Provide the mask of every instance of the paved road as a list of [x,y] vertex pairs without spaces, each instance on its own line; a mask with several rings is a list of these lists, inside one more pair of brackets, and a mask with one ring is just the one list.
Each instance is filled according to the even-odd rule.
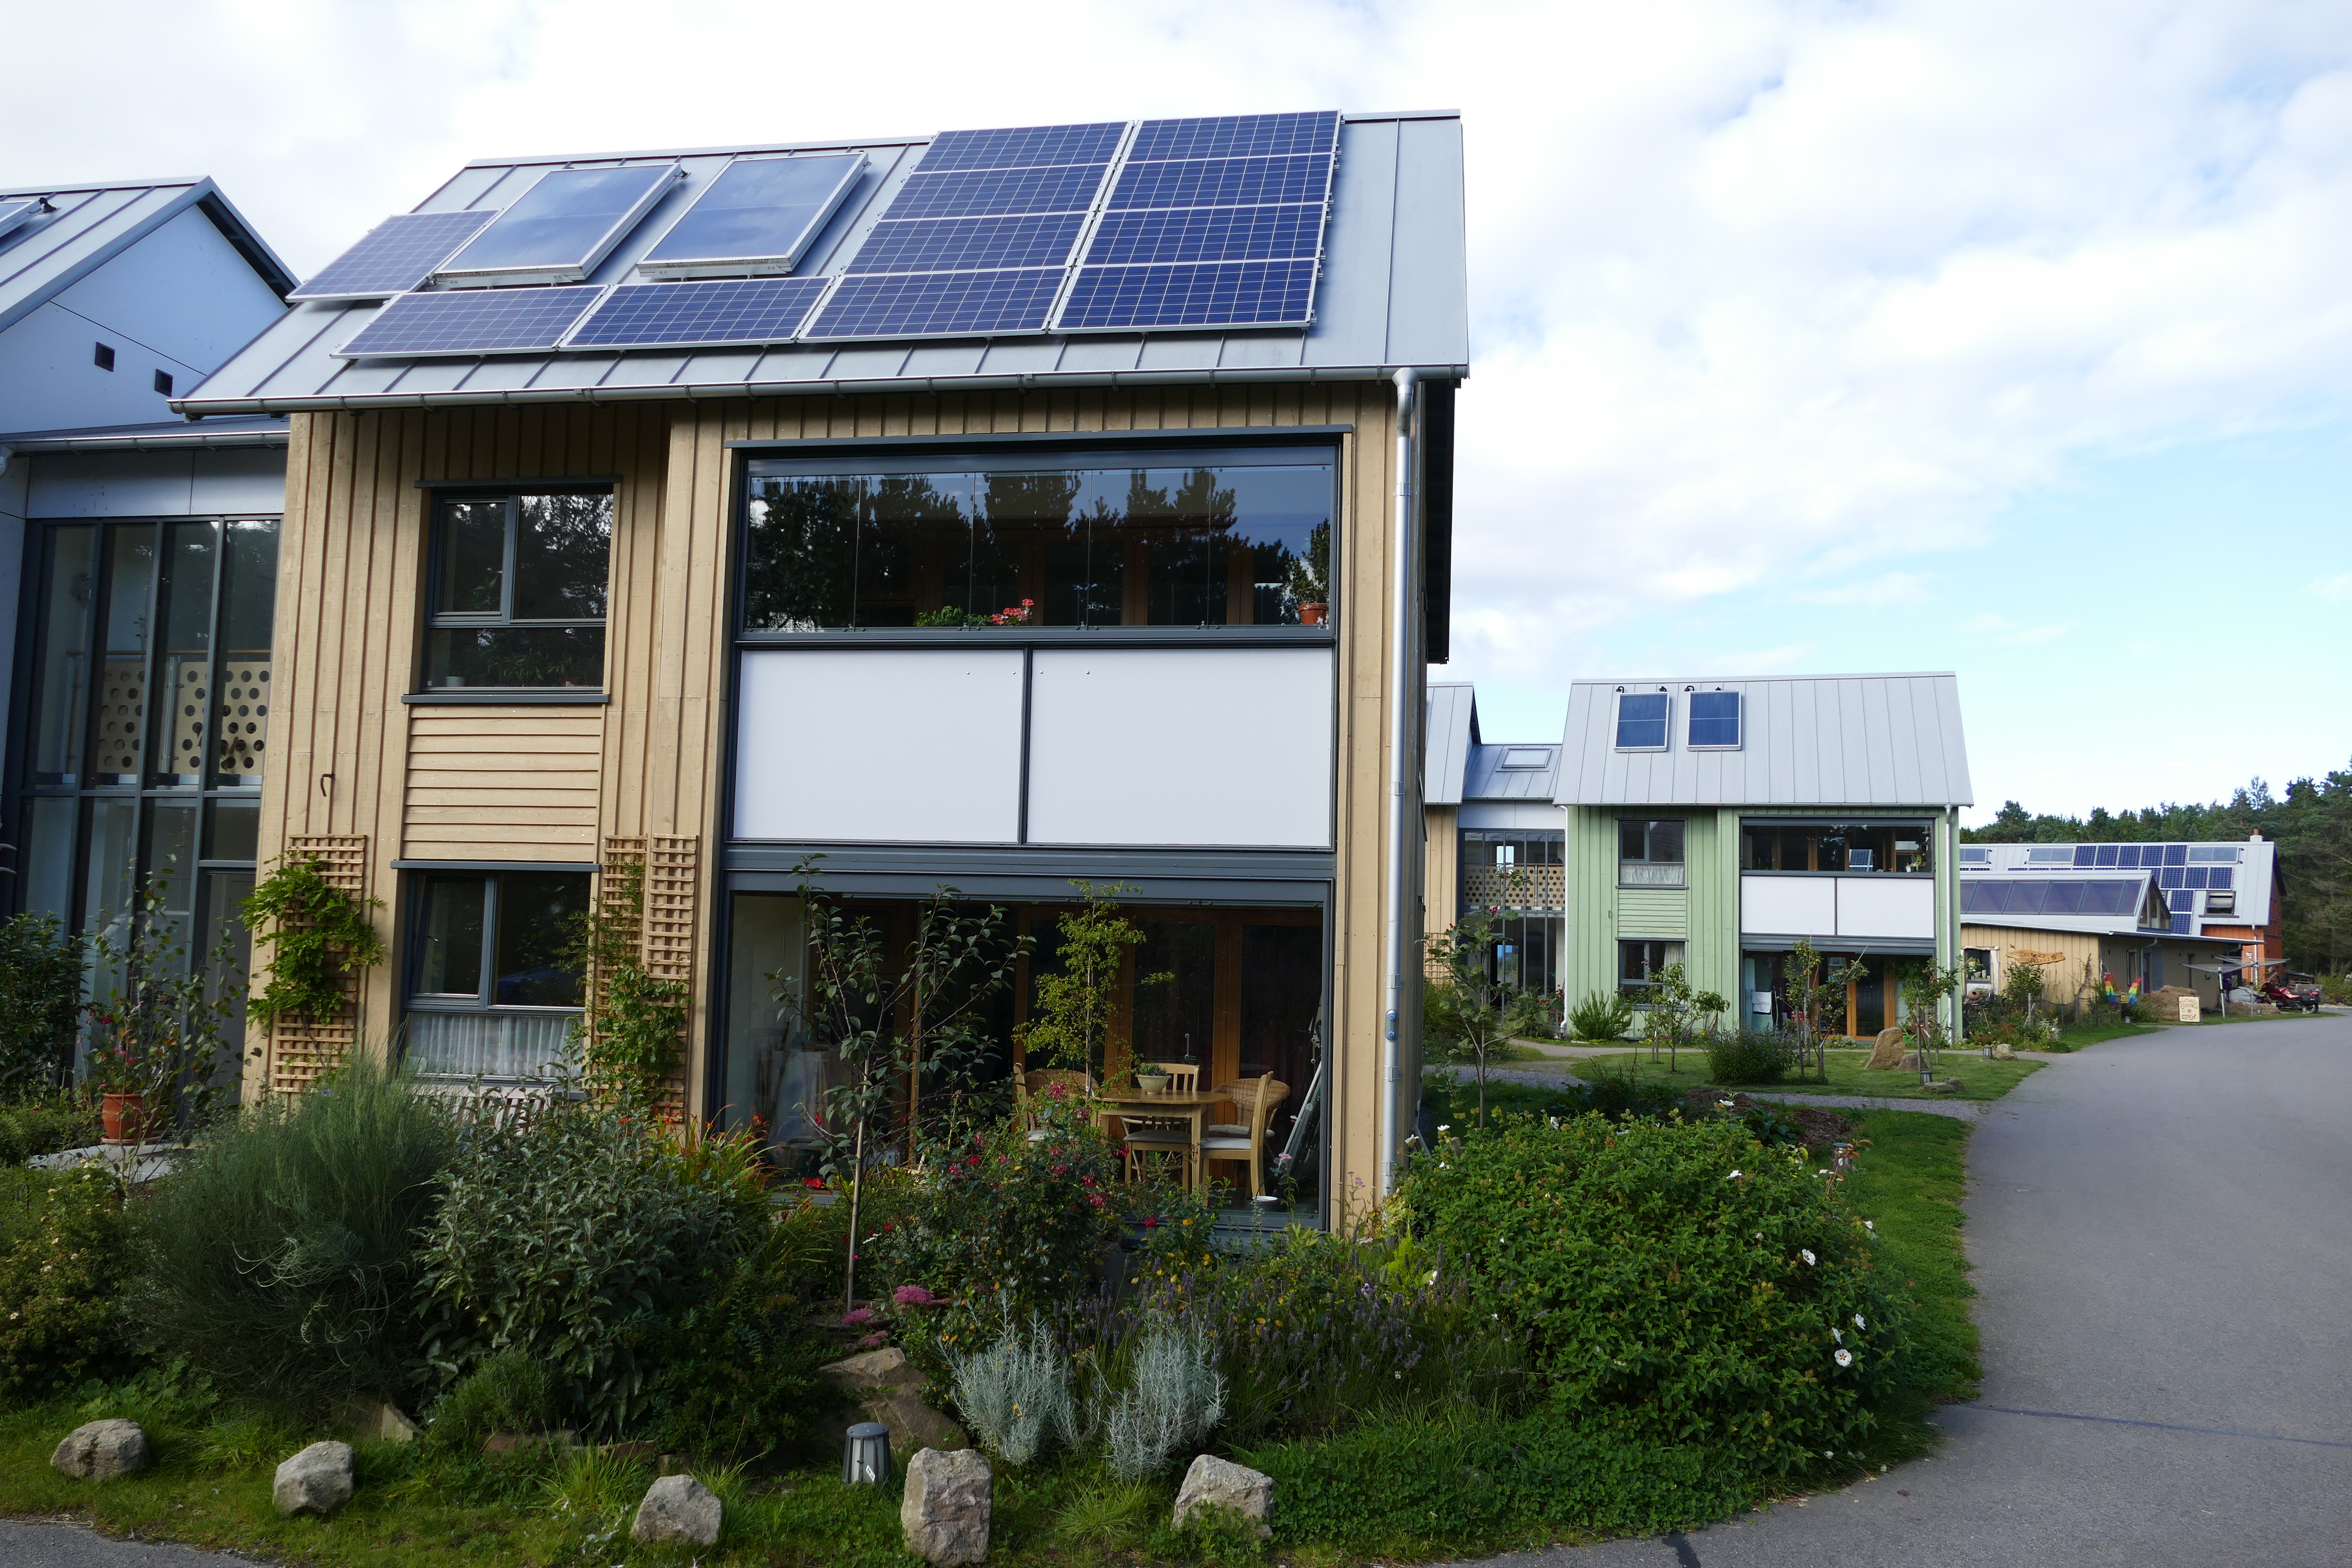
[[1971,1140],[1968,1237],[1987,1373],[1981,1402],[1942,1412],[1948,1444],[1933,1458],[1866,1483],[1687,1535],[1503,1558],[1496,1568],[1961,1568],[2110,1564],[2335,1568],[2352,1561],[2352,1016],[2334,1013],[2315,1019],[2186,1028],[2110,1042],[2059,1060],[1992,1105]]

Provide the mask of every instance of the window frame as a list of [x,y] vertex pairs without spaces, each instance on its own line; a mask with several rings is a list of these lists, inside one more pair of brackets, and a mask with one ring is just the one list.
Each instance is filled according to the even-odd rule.
[[[1688,817],[1622,817],[1616,818],[1618,834],[1617,886],[1622,889],[1683,889],[1688,886]],[[1654,858],[1654,845],[1657,827],[1670,822],[1681,828],[1681,849],[1675,860]],[[1628,879],[1626,872],[1627,866],[1663,867],[1675,867],[1675,879]],[[1628,858],[1624,852],[1624,829],[1637,824],[1642,827],[1643,854],[1640,859]]]
[[[1616,971],[1618,993],[1638,1005],[1643,1005],[1655,981],[1646,977],[1675,963],[1686,962],[1686,942],[1680,939],[1629,939],[1621,937],[1617,942],[1619,956]],[[1627,951],[1635,948],[1643,949],[1644,978],[1637,980],[1627,977]],[[1649,964],[1647,949],[1659,949],[1663,961],[1654,966]]]
[[[1637,691],[1619,687],[1614,693],[1612,712],[1612,751],[1627,753],[1664,753],[1670,750],[1674,726],[1674,695],[1664,687],[1653,691]],[[1661,739],[1656,745],[1629,745],[1624,742],[1624,704],[1628,697],[1654,698],[1665,704],[1661,719]]]
[[[429,696],[437,700],[509,701],[509,694],[526,694],[525,700],[550,693],[603,696],[610,691],[610,624],[612,619],[614,535],[617,529],[617,486],[607,480],[551,480],[460,486],[434,485],[429,489],[427,542],[425,563],[424,634],[412,695]],[[521,502],[527,498],[544,496],[602,496],[607,503],[604,615],[594,617],[520,617],[514,615]],[[593,628],[599,633],[598,674],[593,686],[453,686],[433,684],[431,641],[436,632],[493,629],[544,630]],[[499,611],[446,611],[440,605],[447,545],[447,508],[494,501],[505,505]]]
[[[1685,749],[1694,752],[1737,752],[1743,749],[1745,734],[1745,712],[1744,693],[1719,688],[1709,691],[1685,690],[1690,700],[1685,703]],[[1733,702],[1733,739],[1727,742],[1701,742],[1696,738],[1696,727],[1702,721],[1697,711],[1698,699],[1727,696]]]
[[[571,1005],[501,1003],[495,1000],[497,957],[502,901],[500,880],[508,875],[558,875],[577,877],[583,884],[583,908],[586,908],[594,897],[594,875],[591,870],[489,864],[478,869],[454,866],[440,866],[405,872],[409,945],[400,1004],[404,1015],[412,1012],[541,1016],[583,1014],[586,1009],[585,979],[583,975],[583,1002]],[[484,889],[479,977],[474,994],[420,990],[426,952],[425,925],[430,907],[429,888],[435,881],[480,880]]]

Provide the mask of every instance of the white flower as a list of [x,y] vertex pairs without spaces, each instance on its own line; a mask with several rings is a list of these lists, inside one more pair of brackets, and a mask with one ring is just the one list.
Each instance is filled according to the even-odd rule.
[[1833,1342],[1843,1344],[1842,1331],[1832,1325],[1832,1331]]
[[1874,1222],[1865,1220],[1864,1223],[1867,1230],[1874,1234]]
[[1834,1352],[1833,1359],[1840,1367],[1847,1367],[1853,1363],[1853,1356],[1852,1351],[1841,1348]]
[[1450,1131],[1450,1124],[1439,1124],[1436,1131],[1441,1134]]
[[1739,1179],[1742,1175],[1742,1171],[1736,1169],[1731,1172],[1727,1179]]
[[1433,1268],[1428,1275],[1424,1284],[1434,1285],[1439,1278],[1439,1269]]
[[1814,1265],[1816,1261],[1815,1254],[1809,1249],[1800,1248],[1800,1255],[1803,1261],[1809,1266]]
[[1866,1331],[1866,1323],[1864,1318],[1860,1314],[1855,1314],[1853,1320],[1858,1331]]
[[1718,1099],[1717,1103],[1720,1108],[1728,1109],[1736,1109],[1735,1101],[1729,1098]]

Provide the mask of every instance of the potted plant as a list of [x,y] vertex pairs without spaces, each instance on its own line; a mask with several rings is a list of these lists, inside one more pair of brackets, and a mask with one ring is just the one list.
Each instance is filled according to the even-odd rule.
[[1138,1069],[1134,1076],[1138,1088],[1147,1094],[1158,1094],[1165,1091],[1171,1080],[1168,1074],[1156,1068]]
[[1292,558],[1286,572],[1286,592],[1297,605],[1301,625],[1318,626],[1325,624],[1328,615],[1329,529],[1328,521],[1317,524],[1310,532],[1305,555]]
[[104,1142],[112,1145],[142,1144],[175,1123],[182,1110],[200,1120],[221,1091],[219,1070],[229,1047],[223,1037],[243,982],[226,936],[200,963],[188,963],[186,943],[175,940],[163,877],[151,880],[133,912],[97,931],[90,944],[99,974],[113,976],[113,984],[85,1009],[90,1026],[88,1068],[100,1088]]

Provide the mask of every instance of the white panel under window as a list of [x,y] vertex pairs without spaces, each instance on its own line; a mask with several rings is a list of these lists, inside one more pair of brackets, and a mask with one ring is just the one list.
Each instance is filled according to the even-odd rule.
[[1932,939],[1935,935],[1934,879],[1931,876],[1876,875],[1834,878],[1837,893],[1837,933],[1840,937]]
[[1016,650],[868,650],[829,649],[750,651],[740,657],[735,835],[749,839],[1003,843],[1018,835],[1023,656]]
[[1743,932],[1825,936],[1836,933],[1835,879],[1826,877],[1747,875],[1741,878],[1740,929]]
[[1325,847],[1331,842],[1333,655],[1327,649],[1178,649],[1039,650],[1035,655],[1031,721],[1030,840],[1036,843]]
[[404,1043],[404,1059],[413,1069],[424,1076],[506,1079],[562,1077],[576,1066],[577,1047],[572,1037],[578,1015],[419,1011],[407,1013]]

